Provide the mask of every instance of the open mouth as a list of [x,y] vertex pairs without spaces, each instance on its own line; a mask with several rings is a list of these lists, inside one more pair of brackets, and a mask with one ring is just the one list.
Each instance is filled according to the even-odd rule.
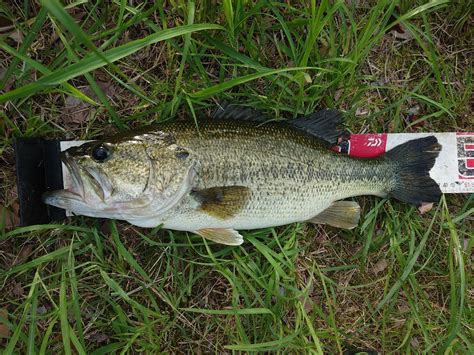
[[68,170],[69,174],[71,178],[72,185],[64,190],[63,189],[64,193],[70,195],[71,198],[79,200],[84,200],[85,196],[84,185],[82,177],[81,178],[80,168],[75,160],[67,158],[67,153],[61,156],[61,160],[66,166]]
[[83,201],[85,197],[85,193],[83,180],[81,176],[80,168],[77,163],[73,159],[69,159],[66,151],[61,154],[61,160],[64,164],[68,170],[70,180],[66,179],[65,178],[64,183],[66,188],[62,190],[50,191],[44,193],[42,199],[47,204],[54,205],[60,207],[61,201],[72,200]]

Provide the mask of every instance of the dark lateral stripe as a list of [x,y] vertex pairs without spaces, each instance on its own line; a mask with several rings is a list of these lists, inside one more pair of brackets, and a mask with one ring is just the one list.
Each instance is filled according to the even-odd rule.
[[17,180],[18,193],[20,209],[20,222],[22,226],[47,223],[64,219],[66,217],[65,210],[43,204],[41,197],[45,191],[63,189],[62,169],[60,157],[60,144],[59,140],[47,140],[39,138],[25,138],[21,137],[14,139],[15,156]]

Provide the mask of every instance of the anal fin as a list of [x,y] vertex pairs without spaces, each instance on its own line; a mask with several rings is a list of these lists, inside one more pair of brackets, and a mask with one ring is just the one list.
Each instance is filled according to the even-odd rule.
[[221,244],[235,246],[243,244],[243,237],[236,230],[230,229],[221,229],[207,228],[205,229],[200,229],[193,232],[197,234],[204,238],[215,242]]
[[340,228],[349,229],[353,229],[358,225],[360,217],[360,207],[357,202],[349,201],[335,201],[332,205],[322,212],[316,216],[309,220],[309,222],[317,224],[325,224],[336,227]]

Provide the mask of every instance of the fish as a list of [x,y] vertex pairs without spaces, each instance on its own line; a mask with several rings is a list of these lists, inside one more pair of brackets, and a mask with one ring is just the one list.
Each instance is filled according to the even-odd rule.
[[341,113],[334,109],[326,109],[290,120],[274,121],[258,111],[237,105],[227,104],[219,107],[213,114],[196,120],[171,120],[147,127],[122,133],[112,137],[92,141],[62,151],[61,159],[72,177],[72,188],[46,192],[42,198],[46,204],[65,209],[76,215],[124,220],[136,226],[149,228],[160,226],[166,229],[191,232],[218,243],[229,245],[240,245],[245,240],[239,231],[273,227],[299,222],[307,222],[348,229],[356,228],[360,218],[360,205],[355,201],[346,199],[362,195],[390,197],[415,205],[439,201],[441,194],[438,184],[430,177],[429,172],[442,148],[434,136],[408,141],[375,158],[355,158],[333,151],[332,147],[348,136]]

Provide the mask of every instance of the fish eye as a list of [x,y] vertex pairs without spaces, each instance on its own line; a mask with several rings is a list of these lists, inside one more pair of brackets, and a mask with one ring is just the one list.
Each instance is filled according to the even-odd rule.
[[99,145],[95,147],[94,147],[92,151],[92,157],[95,161],[100,163],[103,162],[111,156],[111,152],[109,148],[107,146],[103,145]]

